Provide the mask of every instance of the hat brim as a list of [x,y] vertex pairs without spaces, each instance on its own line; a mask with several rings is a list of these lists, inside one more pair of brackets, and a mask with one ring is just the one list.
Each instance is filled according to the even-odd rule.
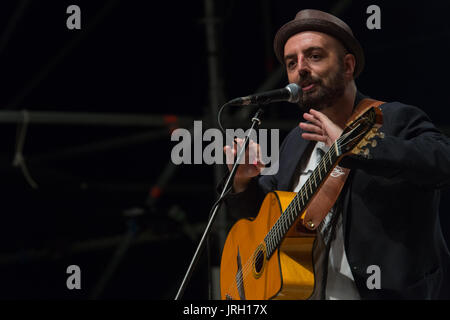
[[284,65],[284,47],[287,40],[295,34],[305,31],[316,31],[331,35],[339,40],[349,52],[355,56],[356,62],[354,73],[355,79],[361,73],[364,67],[365,61],[363,50],[359,42],[350,34],[338,25],[329,21],[319,19],[309,18],[311,19],[294,20],[287,23],[279,29],[274,39],[274,50],[278,60]]

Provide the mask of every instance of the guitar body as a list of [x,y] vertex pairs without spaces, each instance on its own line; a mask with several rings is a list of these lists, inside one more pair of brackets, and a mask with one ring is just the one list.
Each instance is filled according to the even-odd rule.
[[223,249],[220,270],[221,299],[245,300],[288,299],[307,299],[314,292],[314,274],[312,256],[312,249],[315,238],[315,234],[304,229],[301,223],[296,221],[289,230],[281,244],[267,260],[264,238],[270,229],[274,225],[296,194],[292,192],[273,191],[267,194],[255,219],[241,219],[230,230]]
[[350,154],[369,155],[369,149],[362,149],[370,143],[375,148],[376,140],[370,141],[376,136],[383,138],[384,134],[377,131],[382,125],[382,114],[379,105],[383,102],[377,101],[375,106],[371,106],[375,101],[364,99],[360,104],[341,135],[323,156],[298,193],[277,191],[267,193],[256,219],[241,219],[231,228],[223,249],[220,272],[221,298],[226,299],[256,300],[277,299],[308,299],[313,293],[315,288],[314,269],[312,255],[316,229],[330,211],[342,189],[349,171],[336,166],[344,156]]

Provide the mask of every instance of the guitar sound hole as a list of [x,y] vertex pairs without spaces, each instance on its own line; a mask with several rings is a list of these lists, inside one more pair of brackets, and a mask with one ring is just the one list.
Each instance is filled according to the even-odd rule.
[[255,269],[256,273],[259,273],[262,269],[264,261],[264,254],[262,250],[259,250],[256,255],[255,262]]

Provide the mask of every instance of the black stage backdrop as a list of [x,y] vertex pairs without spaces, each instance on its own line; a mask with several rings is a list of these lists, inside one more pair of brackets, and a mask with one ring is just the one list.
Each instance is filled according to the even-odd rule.
[[[329,1],[237,0],[155,1],[43,1],[9,0],[0,2],[0,169],[1,173],[0,230],[0,299],[173,299],[198,242],[212,204],[216,198],[214,166],[205,164],[172,166],[170,133],[175,127],[189,128],[195,120],[209,120],[215,117],[219,104],[238,96],[285,86],[286,80],[273,53],[272,43],[276,30],[303,8],[313,8],[334,12],[349,24],[365,50],[366,67],[356,84],[363,93],[384,101],[399,101],[421,107],[445,133],[450,134],[448,82],[450,40],[449,3],[444,1]],[[301,118],[300,110],[284,102],[269,107],[264,117],[266,127],[280,128],[280,140]],[[184,295],[185,299],[208,299],[206,260],[203,255]],[[442,190],[441,218],[446,238],[450,238],[450,191]],[[374,4],[381,8],[381,29],[371,31],[367,26],[367,7]],[[67,267],[77,265],[81,271],[81,289],[69,290]],[[81,29],[68,29],[67,23],[77,11],[66,12],[70,5],[77,5],[81,12]],[[221,247],[212,241],[211,262],[214,267],[220,259]],[[208,49],[206,26],[214,27],[215,50]],[[21,149],[25,166],[15,166],[13,160]],[[207,3],[214,6],[212,18],[207,18]],[[240,126],[246,128],[250,125],[249,113]],[[238,116],[238,110],[225,111],[227,117]]]

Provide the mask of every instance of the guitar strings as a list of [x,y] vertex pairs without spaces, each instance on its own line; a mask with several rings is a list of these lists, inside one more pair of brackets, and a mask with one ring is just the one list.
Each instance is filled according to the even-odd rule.
[[[288,231],[291,227],[287,227],[287,231],[283,231],[281,224],[292,224],[290,217],[295,217],[289,214],[295,213],[296,202],[297,202],[299,211],[301,208],[298,195],[300,193],[302,197],[308,193],[303,189],[307,189],[307,183],[312,190],[311,183],[313,179],[317,188],[316,178],[317,170],[322,165],[325,170],[326,158],[327,155],[331,162],[331,156],[336,155],[336,148],[331,147],[322,158],[317,166],[311,175],[304,184],[298,193],[288,205],[285,211],[280,214],[280,216],[272,227],[268,232],[263,242],[258,243],[257,248],[265,244],[266,252],[265,260],[268,254],[275,250],[279,247],[279,243],[283,239],[282,234]],[[231,297],[231,290],[234,286],[238,292],[239,290],[238,286],[243,286],[244,281],[252,268],[258,256],[256,248],[254,252],[249,259],[247,259],[245,264],[241,271],[241,276],[230,284],[225,294]],[[337,139],[334,144],[342,147],[359,138],[364,133],[360,133],[345,143],[341,144],[348,136],[360,126],[360,123],[348,132]],[[318,228],[322,228],[324,223],[321,221]],[[267,249],[270,243],[270,252]],[[276,245],[272,248],[274,241]],[[294,222],[297,217],[293,218]],[[276,238],[280,236],[280,240]]]
[[[272,253],[273,247],[277,248],[282,238],[281,234],[289,230],[289,228],[285,231],[282,230],[282,225],[287,225],[292,223],[292,220],[297,219],[291,214],[295,212],[295,207],[301,210],[299,199],[297,195],[289,204],[284,212],[282,213],[277,221],[269,231],[264,241],[266,244],[266,253]],[[241,271],[241,276],[235,281],[232,282],[228,289],[229,292],[235,285],[237,290],[239,286],[243,285],[244,280],[248,275],[254,263],[256,262],[257,254],[256,249],[255,252],[246,262]],[[325,156],[322,158],[317,167],[323,166],[325,169],[326,155],[331,161],[331,156],[335,155],[335,148],[330,148]],[[317,178],[315,169],[312,174],[313,177],[308,178],[304,185],[299,192],[302,196],[306,195],[304,188],[308,187],[306,184],[308,183],[311,189],[311,181],[316,178]],[[339,138],[337,143],[339,143],[350,135],[356,128],[355,128]],[[319,224],[319,228],[323,227],[323,221]],[[264,243],[259,243],[257,247],[258,247]],[[276,245],[273,246],[274,240]],[[317,188],[317,183],[315,181],[316,186]],[[302,201],[303,205],[304,201]]]
[[[256,254],[252,254],[250,258],[248,258],[244,266],[241,271],[241,277],[235,281],[232,281],[227,291],[229,295],[232,288],[235,286],[239,293],[239,289],[238,287],[242,285],[243,286],[244,279],[246,278],[252,268],[253,264],[256,260],[255,259]],[[257,248],[261,245],[264,243],[259,243],[261,244],[258,244]]]
[[[331,157],[337,155],[335,152],[337,148],[330,147],[330,148],[322,158],[317,166],[311,175],[304,184],[304,186],[300,189],[299,194],[301,194],[303,206],[305,203],[302,198],[308,193],[304,191],[309,187],[312,191],[312,180],[314,179],[315,188],[317,184],[316,178],[319,178],[319,182],[322,179],[319,172],[322,166],[325,170],[326,160],[327,156],[331,163]],[[280,216],[280,217],[269,231],[267,242],[265,237],[265,243],[270,242],[273,240],[278,240],[275,242],[279,242],[279,240],[275,239],[273,233],[276,233],[276,231],[281,231],[281,224],[291,223],[289,214],[294,213],[292,206],[295,206],[294,199],[297,203],[300,211],[301,208],[298,196],[295,196],[293,200],[289,204],[284,212]],[[343,140],[344,140],[354,131],[361,125],[358,124],[348,132],[340,136],[334,144],[337,144],[336,147],[340,145]],[[359,134],[358,136],[353,138],[349,141],[341,145],[343,146],[358,138]],[[319,177],[316,176],[319,174]],[[319,171],[317,170],[319,167]]]
[[[292,224],[290,217],[294,217],[291,213],[295,213],[295,209],[296,205],[294,201],[298,203],[298,208],[301,209],[300,205],[299,200],[296,196],[289,204],[284,212],[283,212],[267,234],[263,242],[258,244],[256,248],[257,248],[265,243],[266,250],[266,254],[270,253],[280,245],[278,244],[282,239],[282,233],[288,232],[289,228],[283,232],[282,228],[281,224],[285,224],[287,223]],[[232,288],[236,287],[237,291],[239,286],[243,286],[244,279],[246,279],[256,260],[258,255],[255,248],[254,254],[252,254],[250,258],[247,259],[244,266],[241,271],[241,276],[231,283],[227,291],[230,296],[231,296],[230,292]],[[311,184],[312,179],[310,176],[300,191],[304,195],[308,194],[304,190],[304,188],[307,183]],[[336,151],[335,148],[330,148],[327,153],[330,160]],[[325,155],[320,161],[318,166],[323,162],[325,163],[326,160]],[[313,173],[314,175],[316,170],[315,169]],[[294,220],[296,220],[296,218],[291,219]],[[272,244],[275,243],[275,246]]]
[[[264,242],[258,244],[257,248],[265,243],[266,251],[267,255],[279,246],[279,243],[283,238],[282,234],[289,230],[289,224],[296,220],[294,213],[297,206],[299,210],[301,210],[300,199],[296,196],[289,204],[284,212],[283,212],[264,238]],[[253,255],[247,259],[244,266],[241,271],[241,276],[230,284],[228,291],[230,291],[235,285],[237,290],[239,286],[243,285],[243,280],[247,277],[255,262],[257,257],[257,251],[255,250]],[[309,177],[299,192],[303,196],[308,194],[304,190],[309,186],[312,190],[311,184],[312,180],[316,178],[316,170],[311,174],[315,177]],[[331,157],[335,155],[335,148],[330,148],[324,157],[323,156],[317,167],[322,166],[325,168],[326,155],[329,159],[331,162]],[[337,140],[341,141],[347,137],[351,133],[351,131]],[[286,230],[282,230],[282,226],[286,226]],[[302,204],[306,204],[303,200]]]

